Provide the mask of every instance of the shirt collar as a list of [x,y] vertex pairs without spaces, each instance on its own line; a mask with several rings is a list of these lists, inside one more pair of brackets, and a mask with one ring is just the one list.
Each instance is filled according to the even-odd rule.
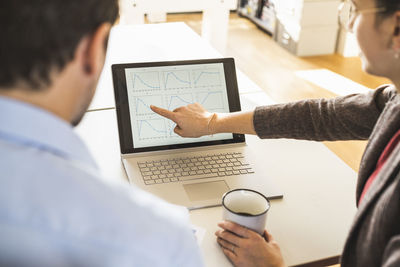
[[73,127],[63,120],[48,111],[24,102],[0,96],[0,139],[4,139],[9,142],[17,143],[25,146],[29,146],[55,154],[59,156],[89,164],[93,167],[97,168],[96,164],[85,145],[78,135],[73,131]]

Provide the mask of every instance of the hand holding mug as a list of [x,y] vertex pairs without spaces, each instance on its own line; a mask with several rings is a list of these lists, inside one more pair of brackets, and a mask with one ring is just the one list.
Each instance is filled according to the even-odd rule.
[[223,252],[233,264],[234,266],[241,267],[265,266],[266,267],[284,267],[285,265],[279,246],[271,234],[270,234],[265,230],[262,236],[255,232],[237,224],[229,221],[224,221],[218,224],[223,230],[220,230],[215,233],[217,237],[217,241],[222,248]]
[[264,229],[268,210],[270,207],[270,203],[264,195],[256,191],[248,189],[236,189],[225,193],[222,199],[223,213],[223,217],[224,221],[217,225],[224,230],[220,230],[215,233],[217,237],[217,241],[222,248],[224,253],[235,266],[244,266],[248,267],[255,266],[280,267],[284,266],[284,262],[278,245],[270,234]]

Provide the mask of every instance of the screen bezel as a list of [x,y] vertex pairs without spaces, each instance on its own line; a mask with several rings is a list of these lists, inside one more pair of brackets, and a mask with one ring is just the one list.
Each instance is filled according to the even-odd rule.
[[115,64],[111,65],[117,116],[120,146],[121,154],[126,154],[177,149],[215,145],[239,143],[245,143],[245,136],[242,134],[233,134],[233,138],[213,141],[207,141],[191,143],[147,147],[135,148],[131,128],[131,123],[128,98],[125,69],[151,67],[158,67],[182,65],[208,64],[213,63],[223,63],[229,108],[230,112],[236,112],[241,110],[234,60],[233,58],[219,58],[215,59],[188,60],[180,61],[146,62],[141,63],[119,64]]

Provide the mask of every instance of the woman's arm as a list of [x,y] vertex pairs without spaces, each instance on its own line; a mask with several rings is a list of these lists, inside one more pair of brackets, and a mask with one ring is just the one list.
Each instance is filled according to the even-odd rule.
[[255,108],[255,111],[230,113],[210,113],[197,103],[178,108],[173,111],[151,106],[153,111],[173,121],[177,124],[174,132],[184,137],[197,137],[219,133],[227,133],[256,134],[261,138],[287,138],[320,141],[349,140],[363,140],[369,137],[383,109],[394,93],[391,87],[384,86],[366,94],[356,94],[329,99],[313,99]]
[[210,135],[220,133],[256,134],[253,124],[253,116],[254,112],[217,113],[207,112],[200,104],[196,103],[178,108],[174,111],[170,111],[156,106],[151,106],[151,109],[158,114],[174,121],[177,125],[174,131],[179,135],[185,137],[199,137],[205,135]]

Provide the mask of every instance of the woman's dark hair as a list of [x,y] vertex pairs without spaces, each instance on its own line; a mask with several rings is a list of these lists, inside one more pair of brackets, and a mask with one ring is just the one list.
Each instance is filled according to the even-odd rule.
[[378,14],[382,17],[386,17],[391,15],[398,10],[400,10],[400,0],[375,0],[377,8],[378,7],[387,7],[387,10],[384,12]]
[[23,82],[33,89],[38,89],[50,84],[50,72],[54,70],[61,70],[73,57],[77,46],[83,37],[92,33],[104,22],[114,23],[118,15],[118,0],[5,0],[0,2],[0,21],[1,29],[0,52],[0,87],[4,88],[15,86],[17,82]]

